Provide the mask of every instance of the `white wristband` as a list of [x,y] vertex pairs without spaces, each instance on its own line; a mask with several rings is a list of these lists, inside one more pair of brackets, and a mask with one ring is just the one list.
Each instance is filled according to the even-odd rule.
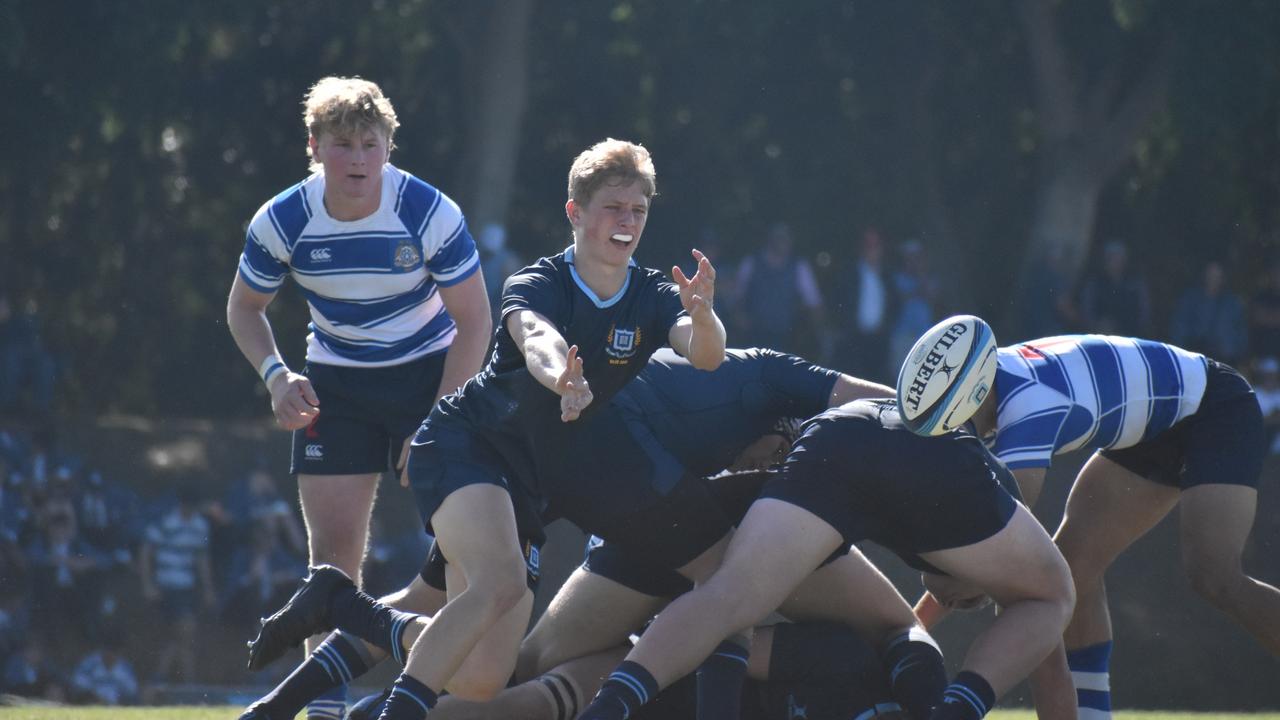
[[265,358],[259,366],[258,371],[260,376],[269,389],[271,381],[277,374],[287,371],[287,368],[277,355],[271,354]]

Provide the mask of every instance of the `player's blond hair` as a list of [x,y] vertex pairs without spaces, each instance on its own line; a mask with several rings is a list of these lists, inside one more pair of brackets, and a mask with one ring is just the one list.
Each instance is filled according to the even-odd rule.
[[[394,108],[377,84],[357,77],[345,77],[330,76],[321,79],[310,88],[304,98],[304,123],[310,136],[318,139],[323,132],[346,135],[356,134],[372,128],[386,137],[389,150],[394,148],[393,135],[399,124]],[[320,169],[308,144],[307,152],[313,171]]]
[[641,182],[645,196],[650,199],[656,194],[656,173],[650,153],[643,146],[626,141],[609,138],[592,146],[578,155],[571,166],[568,177],[568,197],[576,203],[585,205],[589,203],[595,192],[605,185],[628,185],[636,181]]

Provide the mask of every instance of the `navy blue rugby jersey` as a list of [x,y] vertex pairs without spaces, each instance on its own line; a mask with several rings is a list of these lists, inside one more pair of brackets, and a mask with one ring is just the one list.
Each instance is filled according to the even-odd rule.
[[[600,298],[585,285],[573,267],[573,252],[571,247],[561,254],[540,259],[509,278],[505,287],[494,353],[485,369],[458,392],[444,399],[439,409],[444,415],[459,418],[490,438],[506,437],[511,444],[552,443],[563,448],[587,421],[643,369],[651,354],[668,342],[670,329],[684,313],[677,286],[666,280],[661,272],[632,264],[622,288],[611,298]],[[530,309],[551,320],[570,346],[577,344],[594,400],[578,420],[566,424],[560,420],[559,396],[536,381],[527,370],[525,359],[506,328],[506,318],[514,311]]]
[[701,371],[670,349],[657,350],[637,379],[622,390],[615,401],[623,412],[641,416],[660,444],[674,455],[693,475],[708,476],[724,470],[745,447],[770,430],[782,418],[808,418],[825,410],[839,373],[810,363],[799,357],[765,349],[727,350],[725,360],[715,371]]

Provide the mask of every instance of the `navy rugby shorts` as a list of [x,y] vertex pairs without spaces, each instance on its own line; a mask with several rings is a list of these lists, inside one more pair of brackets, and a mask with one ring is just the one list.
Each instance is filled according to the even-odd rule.
[[308,427],[293,432],[291,470],[293,474],[326,475],[368,474],[394,470],[406,438],[412,436],[434,405],[443,370],[445,353],[440,352],[399,365],[373,368],[340,366],[308,363],[302,373],[309,378],[319,400],[320,413]]

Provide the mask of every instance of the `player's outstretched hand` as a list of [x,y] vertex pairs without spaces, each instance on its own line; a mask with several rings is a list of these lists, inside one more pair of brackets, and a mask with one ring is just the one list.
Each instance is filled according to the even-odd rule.
[[271,400],[273,413],[279,426],[287,430],[296,430],[304,428],[313,421],[320,411],[318,398],[308,378],[291,371],[286,371],[273,380],[271,387]]
[[672,275],[678,285],[682,304],[686,311],[693,320],[698,321],[703,319],[712,312],[714,297],[715,271],[709,259],[700,250],[692,249],[692,255],[698,261],[697,270],[692,278],[688,278],[678,266],[673,266]]
[[569,348],[566,360],[566,367],[557,380],[555,390],[561,397],[562,422],[569,422],[577,419],[581,413],[593,400],[593,396],[583,373],[583,361],[578,355],[578,347],[574,345]]

